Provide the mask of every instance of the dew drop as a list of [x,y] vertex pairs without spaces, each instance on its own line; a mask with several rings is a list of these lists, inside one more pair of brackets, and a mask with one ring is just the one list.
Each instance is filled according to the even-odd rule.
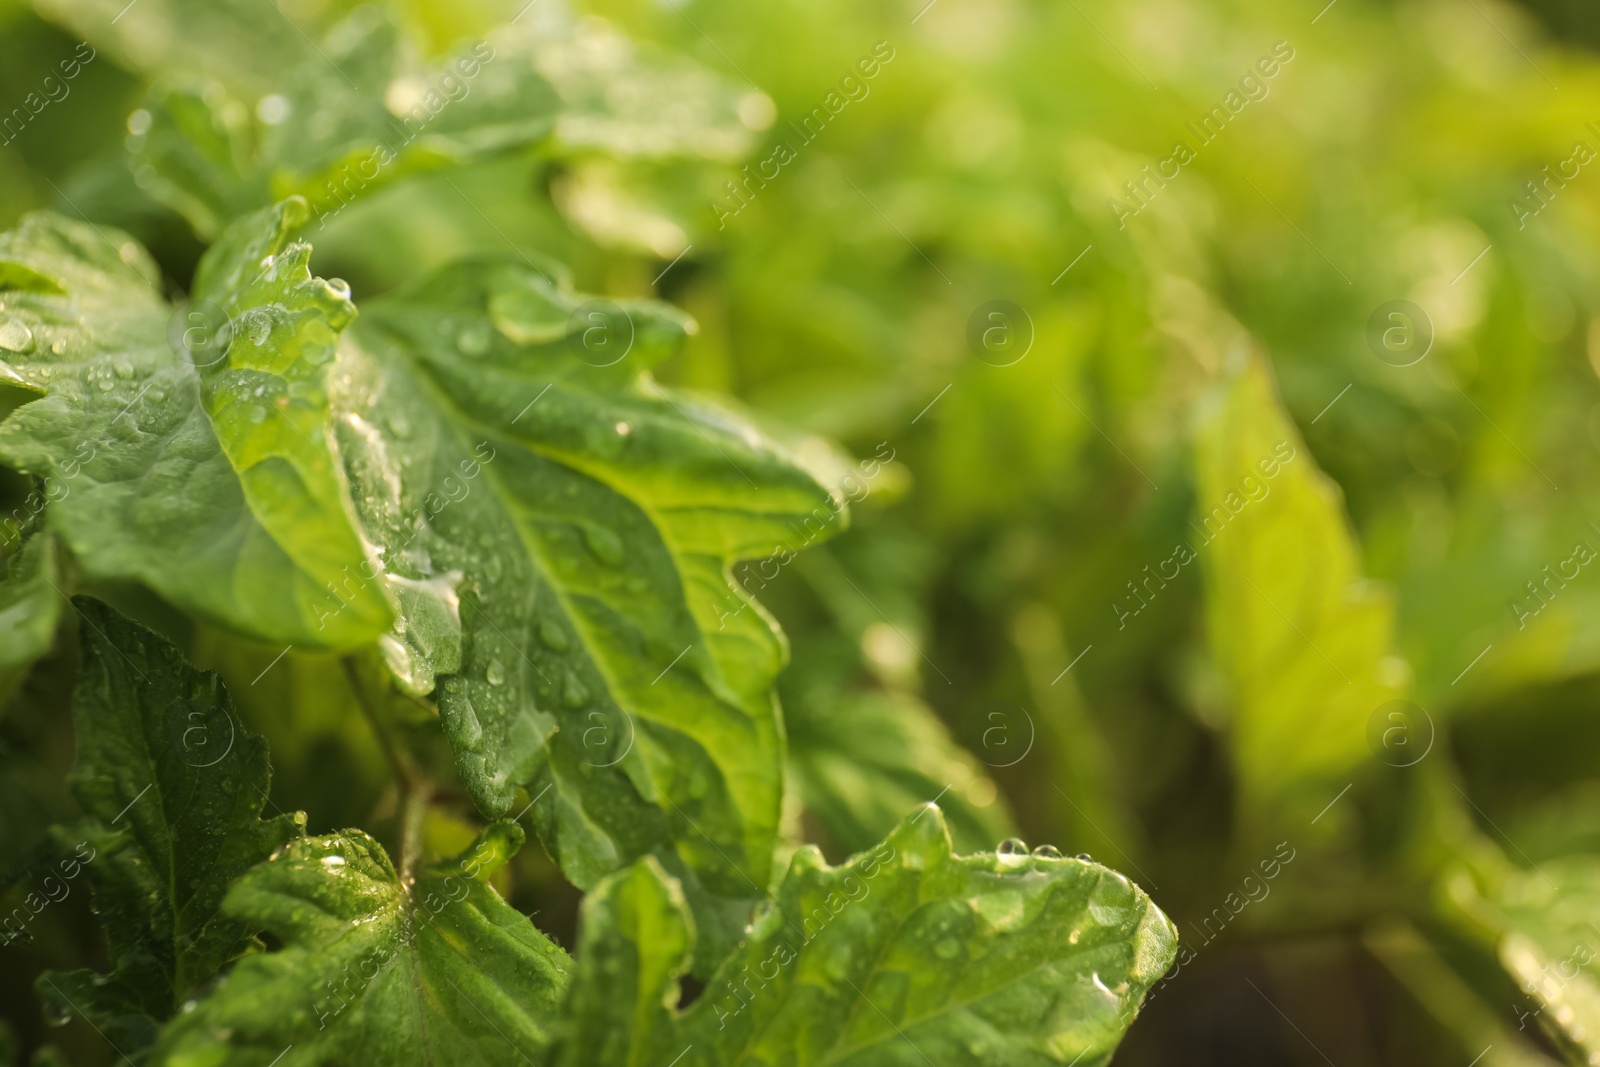
[[18,319],[8,316],[0,316],[0,349],[21,353],[31,351],[34,346],[33,334],[26,324]]
[[1091,854],[1085,852],[1077,854],[1075,858],[1080,861],[1088,863],[1094,862]]
[[961,954],[961,945],[955,938],[945,938],[938,941],[934,947],[934,953],[944,960],[953,960]]
[[613,566],[620,564],[623,556],[622,544],[620,538],[610,530],[599,527],[590,526],[584,529],[585,540],[593,554],[603,563]]
[[457,739],[462,748],[475,749],[482,740],[483,730],[475,709],[469,700],[462,698],[457,706]]
[[997,854],[1001,856],[1026,856],[1029,848],[1021,838],[1012,837],[1001,842],[997,849]]
[[489,684],[496,686],[502,685],[506,680],[505,668],[499,660],[490,660],[486,670],[486,678]]
[[539,640],[548,648],[557,652],[565,652],[569,647],[569,640],[564,630],[552,620],[546,619],[538,623],[537,633]]
[[1031,855],[1036,858],[1045,859],[1061,859],[1063,855],[1059,849],[1051,845],[1045,844],[1035,847],[1032,851]]
[[332,292],[341,299],[348,300],[351,295],[351,291],[349,283],[343,279],[339,278],[329,278],[326,283]]
[[588,690],[577,676],[569,672],[564,677],[562,699],[565,706],[569,708],[578,708],[588,702],[590,695]]

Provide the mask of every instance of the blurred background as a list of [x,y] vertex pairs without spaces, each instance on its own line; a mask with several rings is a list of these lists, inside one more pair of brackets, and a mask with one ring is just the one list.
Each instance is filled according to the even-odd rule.
[[[792,760],[790,832],[838,858],[877,839],[916,803],[939,798],[966,850],[1014,837],[1093,856],[1135,878],[1176,921],[1188,952],[1130,1031],[1116,1064],[1532,1065],[1600,1058],[1600,673],[1600,453],[1600,12],[1577,0],[854,0],[533,0],[395,0],[388,9],[417,63],[516,35],[567,107],[548,137],[421,164],[312,224],[313,269],[371,297],[461,254],[517,251],[563,262],[585,291],[670,300],[701,326],[661,379],[733,397],[798,440],[836,442],[856,463],[853,529],[749,586],[780,619],[793,651],[780,685]],[[0,226],[43,207],[126,230],[152,249],[174,294],[185,290],[209,229],[204,205],[150,174],[149,93],[180,78],[215,87],[267,126],[283,94],[344,91],[313,81],[355,6],[330,1],[0,1]],[[297,657],[243,699],[250,724],[273,744],[275,804],[308,810],[313,830],[387,819],[384,765],[353,714],[337,663]],[[20,685],[0,726],[0,889],[19,897],[48,823],[71,819],[65,676],[47,663]],[[77,897],[4,954],[0,1007],[25,1053],[50,1041],[70,1063],[111,1061],[89,1028],[46,1029],[29,985],[35,973],[103,952]],[[511,876],[512,901],[570,946],[578,897],[531,848]],[[202,663],[248,681],[275,653],[165,617]],[[437,815],[438,841],[466,840],[473,815]],[[3,471],[7,512],[29,487]],[[49,104],[5,125],[31,93]]]

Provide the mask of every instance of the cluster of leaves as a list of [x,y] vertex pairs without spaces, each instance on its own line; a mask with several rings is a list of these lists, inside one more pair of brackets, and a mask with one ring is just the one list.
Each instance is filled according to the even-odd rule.
[[[535,848],[486,877],[550,931],[580,931],[562,1013],[521,1004],[494,1021],[533,1052],[541,1019],[561,1018],[568,1061],[638,1041],[662,1058],[729,1057],[709,1035],[757,1025],[750,1059],[782,1059],[801,1030],[852,1035],[795,1059],[1028,1060],[995,1034],[1055,1031],[955,1013],[917,1023],[965,950],[929,933],[885,973],[793,962],[767,926],[815,876],[799,839],[867,863],[919,802],[937,796],[958,849],[988,849],[1017,829],[1137,873],[1193,940],[1118,1055],[1122,1063],[1324,1055],[1336,1062],[1525,1066],[1600,1056],[1600,918],[1595,909],[1600,587],[1594,583],[1600,202],[1588,180],[1546,181],[1600,113],[1594,55],[1551,40],[1514,4],[963,0],[763,6],[589,0],[635,40],[554,4],[284,4],[295,21],[247,3],[40,3],[41,18],[0,6],[16,100],[86,36],[100,55],[0,161],[0,210],[49,205],[95,226],[40,220],[8,239],[5,342],[0,357],[30,389],[5,398],[4,461],[43,480],[16,485],[0,606],[0,671],[17,674],[78,618],[61,594],[88,590],[163,630],[225,678],[277,757],[272,797],[319,829],[362,824],[446,901],[475,857],[509,850],[510,830],[471,844],[485,818],[521,816],[586,900],[582,913]],[[2,726],[0,848],[56,858],[43,829],[93,811],[58,791],[71,655],[64,647],[33,666]],[[210,998],[161,1032],[162,1008],[118,1008],[117,1043],[205,1059],[206,1026],[255,1034],[240,1002]],[[264,881],[244,907],[275,952],[248,951],[214,996],[246,974],[269,997],[263,963],[327,939],[274,914],[301,898]],[[1018,360],[973,359],[967,318],[999,295],[1023,306],[1033,346]],[[1367,336],[1375,311],[1402,298],[1422,308],[1433,346],[1409,367],[1379,359]],[[1268,54],[1295,56],[1204,145],[1190,128]],[[295,1005],[361,1045],[365,977]],[[1070,1063],[1103,1018],[1056,987],[1035,1000],[1080,1012],[1037,1057]],[[97,949],[51,906],[36,967],[80,967]],[[827,446],[708,402],[687,388],[713,389],[875,460],[848,468]],[[816,947],[863,942],[851,886],[879,886],[858,865]],[[294,862],[343,857],[371,887],[389,884],[372,846],[339,841]],[[490,1033],[459,991],[423,977],[424,1004]],[[351,279],[361,314],[292,249],[296,224],[316,241],[319,270]],[[639,298],[596,307],[524,247],[555,255],[587,289]],[[406,894],[421,945],[451,924]],[[583,345],[631,321],[628,358]],[[1178,141],[1196,152],[1175,179],[1150,179]],[[1297,858],[1267,883],[1256,877],[1280,841]],[[204,714],[177,732],[179,747],[217,736]],[[527,952],[525,993],[558,968]],[[218,983],[194,970],[171,980],[185,997]],[[1017,915],[1000,885],[977,916]],[[911,1041],[855,1049],[898,1025]],[[393,755],[363,727],[362,694]],[[700,997],[679,1013],[678,975]]]
[[[318,33],[249,35],[260,13],[153,0],[137,12],[50,11],[148,84],[128,117],[124,181],[106,176],[87,213],[31,212],[0,238],[0,377],[9,389],[0,460],[28,483],[8,519],[0,600],[0,681],[18,709],[73,708],[72,810],[49,834],[10,828],[21,944],[45,908],[28,879],[79,844],[105,942],[103,967],[44,970],[35,988],[53,1019],[83,1018],[116,1057],[155,1064],[916,1062],[1105,1062],[1175,951],[1175,930],[1139,887],[1090,860],[998,841],[1010,828],[994,801],[947,800],[962,857],[934,797],[947,774],[988,784],[926,708],[897,694],[862,694],[844,720],[886,746],[874,767],[812,720],[814,743],[793,753],[805,809],[858,858],[830,867],[785,811],[785,731],[773,686],[788,652],[778,626],[734,571],[741,560],[791,558],[847,525],[845,459],[821,441],[766,427],[726,402],[658,383],[649,370],[678,353],[696,322],[664,302],[581,295],[560,265],[522,252],[468,255],[428,267],[357,307],[348,282],[313,275],[307,234],[334,225],[361,198],[510,161],[705,164],[742,153],[766,103],[685,62],[554,9],[524,10],[474,43],[434,45],[387,8],[356,8]],[[266,713],[268,732],[314,719],[313,733],[363,721],[386,766],[367,829],[308,835],[321,818],[277,810],[254,686],[268,676],[312,676],[332,665],[335,688]],[[575,959],[505,899],[526,818],[563,879],[585,893]],[[123,228],[129,202],[206,243],[186,287]],[[255,678],[198,671],[190,657],[230,662],[269,650]]]
[[[681,881],[650,856],[601,880],[587,900],[576,962],[487,884],[524,841],[515,822],[493,821],[461,855],[397,869],[382,846],[362,830],[306,837],[304,815],[260,818],[269,779],[265,743],[241,730],[222,756],[201,761],[182,742],[190,720],[234,722],[235,709],[216,676],[194,670],[168,642],[95,600],[78,597],[83,659],[73,700],[81,747],[72,782],[87,819],[75,831],[95,847],[88,868],[116,966],[110,974],[46,972],[40,990],[59,1011],[82,1013],[119,1053],[162,1064],[257,1063],[666,1063],[694,1050],[697,1062],[720,1064],[799,1056],[803,1062],[909,1062],[908,1053],[987,1062],[1108,1056],[1142,996],[1172,959],[1172,925],[1128,879],[1097,865],[1036,851],[955,857],[939,808],[926,806],[876,848],[842,867],[828,867],[812,846],[797,852],[773,896],[691,1009],[679,1013],[680,980],[696,951],[696,922]],[[264,952],[257,935],[272,936],[279,948]]]
[[[1583,886],[1600,847],[1595,801],[1598,586],[1585,562],[1595,542],[1599,201],[1588,182],[1536,185],[1593,138],[1595,55],[1553,40],[1514,4],[1027,3],[921,5],[776,11],[757,24],[715,4],[695,24],[620,0],[605,7],[712,61],[701,31],[772,90],[780,116],[802,117],[869,41],[894,41],[895,65],[720,230],[704,203],[639,191],[698,225],[723,258],[679,295],[721,331],[697,343],[690,375],[737,382],[751,401],[862,449],[889,439],[916,486],[902,508],[858,507],[856,530],[802,560],[805,587],[777,606],[798,652],[781,684],[788,707],[866,676],[925,695],[986,762],[1007,764],[1038,726],[1033,755],[997,776],[1028,830],[1147,871],[1193,952],[1130,1037],[1119,1063],[1244,1059],[1232,1035],[1251,1030],[1251,1056],[1318,1057],[1246,981],[1278,983],[1274,1000],[1333,1062],[1588,1062],[1596,1053],[1597,919]],[[971,358],[967,316],[999,295],[1027,311],[1032,350],[1011,366]],[[1193,127],[1280,41],[1296,55],[1219,135],[1200,141]],[[1421,307],[1433,345],[1387,361],[1368,338],[1375,312],[1401,298]],[[1281,839],[1300,851],[1267,900],[1247,903],[1238,880]],[[810,651],[840,630],[857,639],[847,670]],[[909,657],[877,634],[869,599],[916,645]],[[789,234],[803,211],[839,218],[824,235]],[[1198,151],[1177,177],[1161,166],[1180,140]],[[792,62],[795,40],[818,60]]]

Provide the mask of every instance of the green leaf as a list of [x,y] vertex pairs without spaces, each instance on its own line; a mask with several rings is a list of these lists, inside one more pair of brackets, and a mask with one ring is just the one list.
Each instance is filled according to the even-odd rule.
[[696,940],[692,915],[679,883],[652,857],[647,857],[606,879],[583,903],[578,967],[563,1009],[563,1038],[550,1067],[606,1067],[625,1064],[634,1067],[654,1063],[666,1050],[681,1046],[677,1012],[678,980],[687,969]]
[[0,458],[66,488],[47,508],[48,522],[90,580],[140,580],[175,605],[207,621],[265,641],[311,648],[348,648],[371,642],[389,626],[393,614],[381,590],[358,576],[372,572],[366,552],[350,520],[343,484],[328,452],[326,376],[339,331],[355,313],[342,288],[310,276],[308,246],[289,237],[307,213],[303,201],[290,201],[241,221],[201,260],[192,303],[176,317],[153,288],[154,266],[132,240],[49,214],[35,214],[0,239],[0,326],[7,340],[0,373],[46,396],[21,407],[0,425]]
[[256,928],[240,918],[218,914],[228,883],[302,831],[303,817],[260,818],[270,779],[266,743],[242,728],[232,701],[215,674],[195,671],[170,643],[94,600],[79,597],[72,602],[81,619],[82,664],[73,700],[78,756],[68,780],[88,819],[75,833],[58,837],[83,842],[75,856],[86,865],[114,967],[107,977],[87,972],[47,973],[37,982],[41,996],[60,1010],[79,1012],[100,1027],[119,1049],[129,1051],[150,1043],[156,1022],[171,1016],[184,997],[247,947]]
[[1230,375],[1204,413],[1196,447],[1198,509],[1189,546],[1201,558],[1207,582],[1207,618],[1212,649],[1232,693],[1231,741],[1245,806],[1258,813],[1287,801],[1315,813],[1328,799],[1327,785],[1373,754],[1367,743],[1367,721],[1383,704],[1398,697],[1407,669],[1391,652],[1395,613],[1388,595],[1362,578],[1357,548],[1344,515],[1338,486],[1320,471],[1278,400],[1265,362],[1252,357]]
[[295,841],[235,884],[224,905],[226,913],[263,928],[284,944],[282,949],[244,958],[209,997],[165,1028],[152,1062],[173,1067],[307,1067],[311,1065],[509,1065],[539,1063],[568,980],[571,959],[482,882],[522,844],[522,832],[512,823],[496,823],[462,855],[421,869],[413,880],[400,878],[381,846],[360,831]]
[[556,128],[556,147],[567,153],[601,152],[627,159],[695,158],[732,162],[744,156],[753,144],[753,127],[740,120],[740,103],[758,94],[733,85],[690,60],[645,43],[634,42],[597,18],[574,20],[546,11],[542,23],[531,19],[522,31],[536,68],[554,85],[562,101]]
[[130,137],[128,163],[138,187],[184,216],[201,236],[214,237],[232,220],[270,202],[270,172],[256,161],[256,122],[249,107],[231,97],[217,82],[179,77],[156,83],[136,114],[145,131]]
[[255,93],[267,92],[282,73],[315,52],[311,41],[320,35],[314,23],[299,24],[277,10],[265,11],[252,0],[141,0],[133,6],[122,0],[40,0],[39,10],[47,17],[69,28],[92,46],[86,52],[93,62],[96,49],[106,49],[125,69],[146,72],[165,67],[198,71],[223,79],[234,88]]
[[[957,847],[968,851],[989,848],[1016,832],[994,785],[977,760],[958,745],[931,709],[908,695],[863,690],[809,700],[803,706],[786,706],[789,764],[805,810],[820,821],[831,843],[847,854],[867,849],[883,839],[906,813],[937,797],[948,821]],[[969,793],[990,800],[983,807],[966,798]]]
[[278,91],[252,103],[232,97],[221,82],[183,77],[158,84],[144,105],[140,131],[131,141],[132,165],[141,186],[185,215],[202,235],[214,234],[240,214],[289,195],[305,195],[320,222],[353,200],[415,170],[463,163],[546,138],[554,125],[557,99],[552,87],[534,70],[526,55],[480,42],[432,65],[411,60],[397,24],[380,8],[369,5],[333,29],[319,48],[278,81]]
[[1036,854],[953,855],[941,813],[931,804],[897,828],[885,843],[837,868],[827,867],[813,848],[798,852],[771,905],[756,918],[748,937],[684,1014],[675,1012],[691,925],[672,878],[649,860],[610,878],[584,901],[578,968],[567,1004],[567,1027],[556,1063],[610,1065],[853,1064],[1106,1063],[1149,988],[1175,958],[1176,930],[1143,892],[1119,874],[1092,863]]
[[[36,521],[30,519],[26,524],[5,530],[16,535],[15,550],[0,558],[0,697],[19,672],[50,649],[63,606],[56,547],[52,537],[35,529]],[[36,496],[42,504],[43,494]]]
[[1362,936],[1363,947],[1382,963],[1428,1014],[1457,1039],[1459,1050],[1467,1057],[1486,1052],[1479,1060],[1483,1067],[1553,1067],[1554,1061],[1537,1050],[1523,1020],[1514,1031],[1504,1020],[1507,1014],[1499,1011],[1452,967],[1443,954],[1407,921],[1390,917],[1371,924]]
[[[570,879],[584,887],[652,852],[685,883],[705,935],[729,944],[767,884],[781,800],[782,742],[771,686],[787,652],[772,620],[729,578],[732,561],[784,551],[842,527],[845,506],[783,449],[732,413],[655,385],[644,369],[673,352],[691,324],[665,305],[629,301],[606,310],[550,282],[527,264],[483,262],[457,265],[367,309],[341,355],[338,437],[361,520],[395,582],[436,596],[426,624],[435,645],[452,639],[441,619],[460,618],[460,666],[440,683],[437,703],[464,781],[481,809],[495,815],[509,810],[517,786],[526,786],[542,840]],[[426,687],[406,645],[420,616],[409,610],[385,648],[399,677]]]
[[1600,857],[1582,855],[1545,860],[1530,871],[1505,863],[1502,871],[1482,877],[1490,884],[1485,892],[1463,868],[1443,878],[1445,898],[1465,927],[1490,938],[1503,969],[1537,1007],[1534,1013],[1545,1031],[1574,1052],[1574,1062],[1592,1062],[1600,1057]]

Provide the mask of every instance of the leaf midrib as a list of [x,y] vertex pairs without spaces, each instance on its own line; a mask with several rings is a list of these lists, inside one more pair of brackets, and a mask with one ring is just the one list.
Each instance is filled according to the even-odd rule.
[[[373,325],[390,336],[392,357],[401,363],[426,394],[459,447],[467,449],[467,430],[481,431],[485,438],[504,440],[508,437],[525,450],[589,476],[587,472],[570,465],[558,451],[542,449],[521,437],[484,424],[465,413],[424,365],[428,362],[409,353],[407,337],[383,326],[380,320]],[[507,489],[493,471],[485,469],[497,499],[525,553],[559,603],[569,622],[585,637],[586,656],[605,683],[608,697],[620,709],[626,704],[617,697],[624,691],[603,660],[588,650],[597,646],[560,583],[553,579],[550,567],[540,551],[533,544],[519,516],[518,498]],[[642,511],[675,558],[682,554],[668,538],[659,516],[651,509],[604,478],[595,480]],[[641,716],[662,727],[670,729],[695,745],[728,783],[737,778],[700,739],[655,716]],[[675,566],[673,576],[679,601],[687,602],[681,574]],[[371,351],[367,355],[383,367],[385,358]],[[703,640],[704,636],[691,611],[688,616]],[[741,717],[750,718],[736,702],[732,707]],[[741,820],[746,819],[742,806],[733,806]],[[748,852],[747,843],[741,843],[742,850]]]

